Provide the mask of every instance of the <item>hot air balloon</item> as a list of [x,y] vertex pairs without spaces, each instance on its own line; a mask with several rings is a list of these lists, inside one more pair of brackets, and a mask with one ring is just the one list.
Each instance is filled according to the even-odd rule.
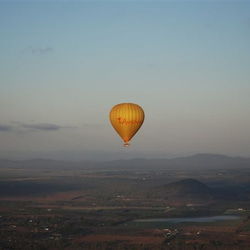
[[123,140],[124,142],[124,147],[129,147],[130,145],[130,141],[134,135],[135,135],[142,125],[144,120],[144,112],[142,108],[139,105],[131,103],[122,103],[114,106],[111,110],[109,116],[110,121],[113,127]]

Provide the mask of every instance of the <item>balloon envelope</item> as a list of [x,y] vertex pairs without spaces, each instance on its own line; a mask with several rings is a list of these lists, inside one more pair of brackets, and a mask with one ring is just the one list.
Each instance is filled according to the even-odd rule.
[[140,128],[142,126],[144,119],[144,112],[142,108],[139,105],[131,103],[122,103],[114,106],[111,110],[109,115],[110,121],[113,127],[123,140],[124,142],[124,146],[129,148],[130,144],[129,143],[132,138]]

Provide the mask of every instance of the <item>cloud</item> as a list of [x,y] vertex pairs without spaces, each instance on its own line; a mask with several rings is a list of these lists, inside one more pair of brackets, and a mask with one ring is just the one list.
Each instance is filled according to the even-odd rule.
[[34,48],[31,46],[25,48],[21,51],[24,53],[40,54],[42,55],[44,54],[51,53],[53,50],[54,49],[50,47],[38,48]]
[[28,124],[24,123],[19,123],[19,126],[23,128],[29,129],[33,131],[37,130],[50,131],[57,131],[63,129],[75,129],[78,127],[72,126],[63,126],[55,124],[49,123],[32,123]]
[[45,123],[40,123],[36,124],[22,124],[21,126],[24,128],[26,128],[34,130],[38,130],[53,131],[59,130],[64,127],[55,124]]
[[11,131],[12,129],[12,127],[8,125],[1,125],[0,123],[0,131]]
[[62,129],[75,129],[78,127],[74,126],[67,126],[59,125],[51,123],[25,123],[18,121],[11,121],[11,124],[13,125],[1,125],[0,123],[0,132],[3,131],[10,131],[19,133],[23,133],[39,131],[58,131]]

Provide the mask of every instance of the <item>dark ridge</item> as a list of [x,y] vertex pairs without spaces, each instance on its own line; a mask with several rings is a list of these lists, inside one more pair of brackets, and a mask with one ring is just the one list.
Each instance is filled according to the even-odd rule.
[[164,186],[165,189],[166,187],[166,190],[172,192],[177,193],[177,192],[185,194],[188,193],[193,193],[206,194],[211,193],[211,189],[205,184],[195,179],[185,179],[180,181],[171,183]]

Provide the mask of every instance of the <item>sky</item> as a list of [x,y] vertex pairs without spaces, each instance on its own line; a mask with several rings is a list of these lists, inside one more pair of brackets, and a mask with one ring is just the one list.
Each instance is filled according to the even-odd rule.
[[[217,0],[169,1],[138,0],[100,1],[44,1],[40,0],[26,1],[0,0],[0,158],[21,159],[40,157],[73,160],[100,160],[125,159],[141,157],[154,158],[166,158],[203,153],[224,154],[232,156],[250,157],[250,1]],[[137,103],[145,110],[145,121],[139,132],[132,139],[130,148],[124,148],[122,140],[109,123],[109,111],[116,104],[125,102]]]

